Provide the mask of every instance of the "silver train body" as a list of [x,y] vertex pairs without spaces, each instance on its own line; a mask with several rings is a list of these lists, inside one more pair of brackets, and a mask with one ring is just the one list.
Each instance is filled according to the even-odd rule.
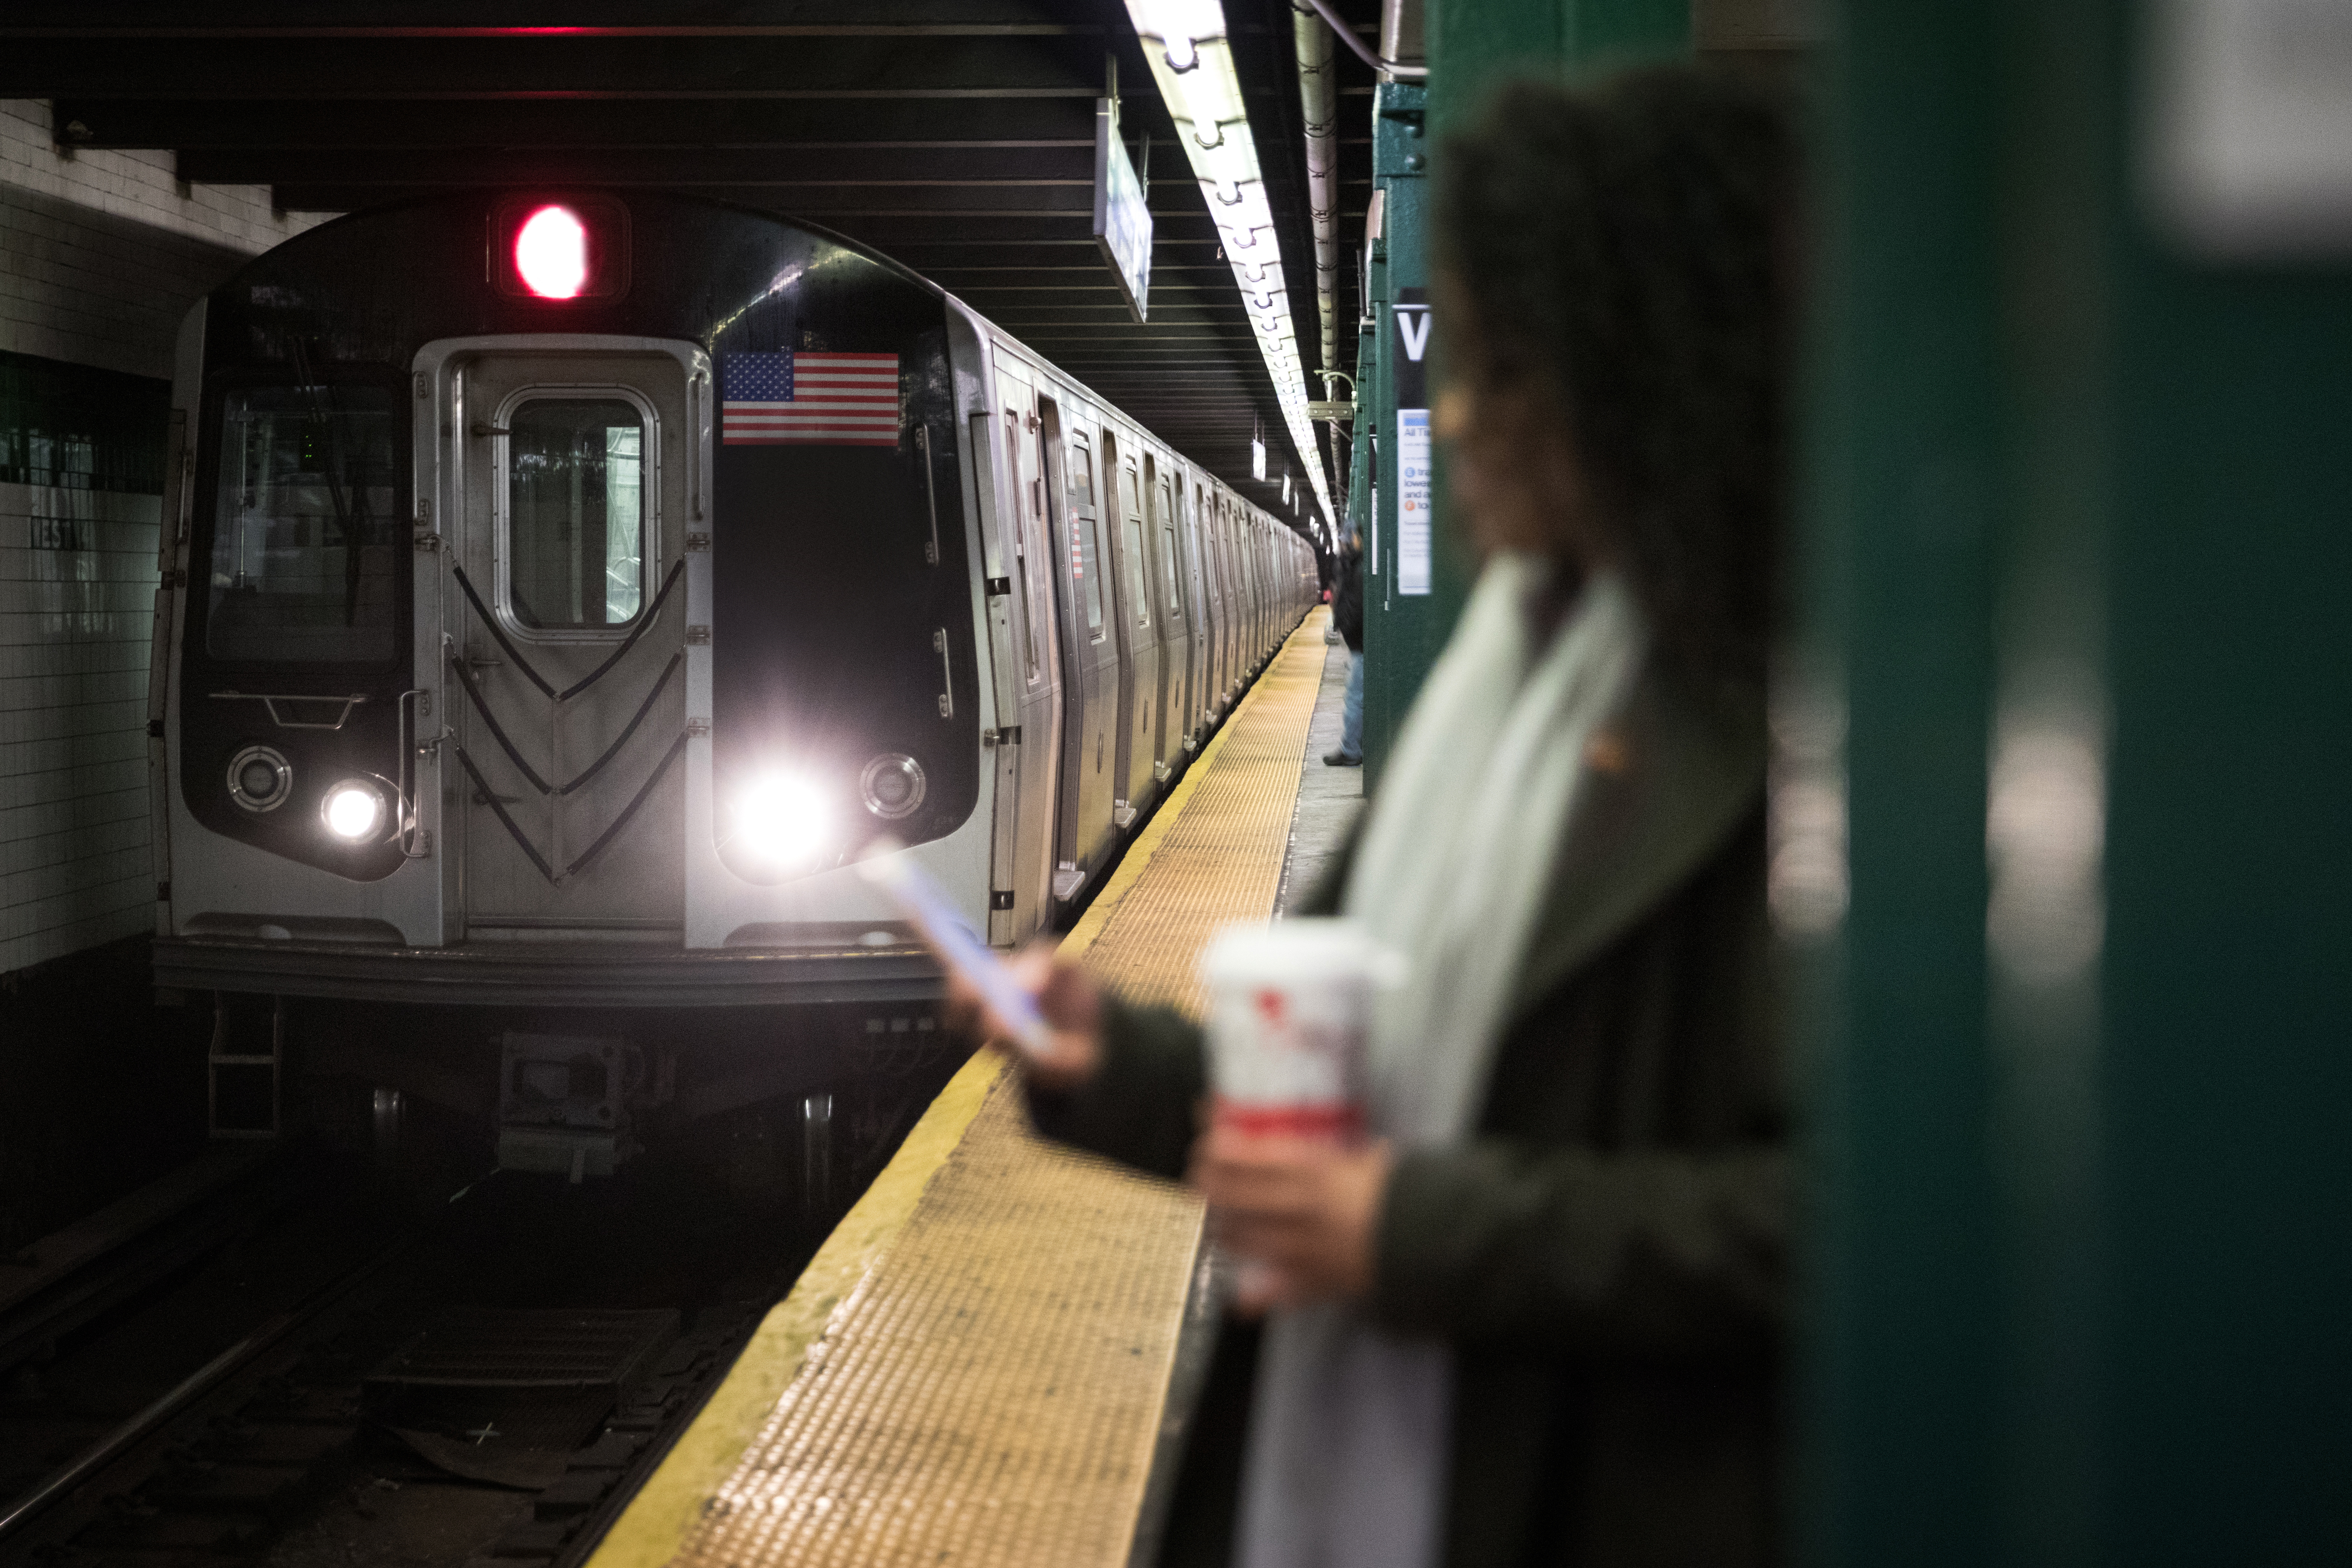
[[[1087,893],[1318,595],[1317,563],[1307,541],[962,303],[855,245],[774,216],[668,195],[489,195],[415,203],[336,221],[257,258],[187,317],[173,391],[173,462],[151,687],[159,984],[189,990],[483,1006],[586,1019],[648,1009],[808,1005],[876,1016],[938,994],[938,973],[853,861],[878,834],[895,833],[971,928],[1000,947],[1019,943]],[[518,226],[552,204],[585,230],[586,282],[567,298],[534,295]],[[847,410],[849,435],[822,427],[825,406]]]

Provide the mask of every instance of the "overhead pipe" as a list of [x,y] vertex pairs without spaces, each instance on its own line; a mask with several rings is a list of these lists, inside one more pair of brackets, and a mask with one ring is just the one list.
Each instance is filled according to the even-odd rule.
[[1418,0],[1412,0],[1408,16],[1406,0],[1387,0],[1383,6],[1383,47],[1397,58],[1384,56],[1364,44],[1349,25],[1338,16],[1328,0],[1305,0],[1349,49],[1374,70],[1396,81],[1424,81],[1428,74],[1427,66],[1405,63],[1402,40],[1407,35],[1417,42],[1420,27]]
[[1324,397],[1330,397],[1329,378],[1337,370],[1336,295],[1338,263],[1337,84],[1330,31],[1318,17],[1318,8],[1294,0],[1294,30],[1304,132],[1319,329],[1320,366],[1325,381]]

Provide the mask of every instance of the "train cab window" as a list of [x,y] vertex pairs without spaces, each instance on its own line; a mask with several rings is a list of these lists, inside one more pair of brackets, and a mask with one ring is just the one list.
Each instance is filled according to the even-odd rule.
[[397,574],[407,569],[397,545],[404,532],[396,495],[395,416],[390,390],[375,385],[336,384],[242,388],[224,398],[205,637],[207,652],[226,662],[381,664],[392,660],[409,635],[400,617]]
[[530,629],[578,631],[625,627],[635,620],[645,597],[645,421],[636,405],[621,399],[547,398],[524,403],[509,417],[507,603],[517,624]]

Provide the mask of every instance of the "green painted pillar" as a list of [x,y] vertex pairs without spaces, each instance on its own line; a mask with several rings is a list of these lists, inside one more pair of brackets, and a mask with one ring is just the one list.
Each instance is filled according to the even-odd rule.
[[[1806,589],[1817,646],[1774,693],[1780,734],[1798,738],[1798,765],[1824,801],[1844,794],[1845,870],[1804,886],[1787,843],[1774,891],[1782,930],[1816,939],[1822,999],[1812,1025],[1830,1066],[1810,1097],[1815,1252],[1807,1318],[1815,1365],[1806,1436],[1808,1557],[1818,1563],[1935,1568],[1989,1563],[1997,1317],[1984,1002],[1986,728],[1992,668],[1989,551],[2004,494],[1994,107],[1985,87],[1995,30],[1980,6],[1956,1],[1900,7],[1851,5],[1829,95],[1828,231],[1818,249],[1822,373],[1811,416],[1820,452],[1811,479]],[[1813,854],[1836,854],[1832,828],[1816,823]],[[1799,823],[1784,771],[1780,822]]]
[[[1442,373],[1442,325],[1430,331],[1427,304],[1429,194],[1433,144],[1470,116],[1486,90],[1501,76],[1686,51],[1690,41],[1688,0],[1432,0],[1423,16],[1432,69],[1425,88],[1391,83],[1377,89],[1374,105],[1374,179],[1384,203],[1383,237],[1374,248],[1371,307],[1375,353],[1359,361],[1359,386],[1367,390],[1359,430],[1377,433],[1377,574],[1367,577],[1365,744],[1368,788],[1375,786],[1397,731],[1458,616],[1476,566],[1465,542],[1447,525],[1442,456],[1432,451],[1425,483],[1399,470],[1399,454],[1420,457],[1425,426],[1398,412],[1429,407]],[[1425,499],[1429,508],[1425,546],[1404,504]],[[1401,495],[1400,484],[1414,485],[1414,496]]]
[[[1801,1427],[1801,1555],[1811,1563],[2185,1564],[2334,1561],[2352,1538],[2352,658],[2343,652],[2339,584],[2350,578],[2352,246],[2290,255],[2203,253],[2149,206],[2158,9],[2116,0],[1846,2],[1836,17],[1822,101],[1816,374],[1804,515],[1806,639],[1780,691],[1784,794],[1775,908],[1811,955],[1812,1248]],[[1799,848],[1843,785],[1847,889],[1805,885]]]
[[1426,298],[1428,157],[1423,87],[1386,82],[1376,89],[1373,102],[1374,181],[1383,209],[1372,261],[1368,454],[1370,458],[1371,525],[1367,549],[1364,721],[1367,789],[1374,787],[1413,696],[1450,629],[1455,604],[1440,605],[1433,597],[1435,557],[1442,545],[1433,531],[1428,454],[1430,313]]

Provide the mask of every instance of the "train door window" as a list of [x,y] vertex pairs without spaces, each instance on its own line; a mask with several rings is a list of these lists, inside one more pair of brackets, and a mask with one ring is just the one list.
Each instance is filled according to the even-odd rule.
[[1123,464],[1120,476],[1122,510],[1129,560],[1129,596],[1138,627],[1150,625],[1149,574],[1145,557],[1146,542],[1138,471],[1133,462]]
[[1067,453],[1071,572],[1080,584],[1091,639],[1099,641],[1104,635],[1104,614],[1099,559],[1091,450],[1084,433],[1074,433],[1068,443]]
[[395,496],[394,405],[390,391],[377,384],[331,384],[247,387],[228,393],[221,414],[219,474],[205,636],[208,653],[227,662],[386,664],[408,640],[399,617],[397,543],[404,531]]
[[1015,558],[1013,577],[1017,585],[1026,661],[1026,680],[1033,685],[1040,675],[1041,656],[1036,618],[1032,606],[1026,547],[1032,526],[1042,527],[1041,489],[1035,482],[1024,480],[1022,420],[1016,409],[1004,410],[1005,450],[1011,465],[1014,499],[1014,525],[1011,531]]
[[513,409],[508,422],[506,603],[517,625],[529,629],[579,632],[624,628],[636,620],[645,597],[646,420],[637,405],[620,398],[534,398]]

